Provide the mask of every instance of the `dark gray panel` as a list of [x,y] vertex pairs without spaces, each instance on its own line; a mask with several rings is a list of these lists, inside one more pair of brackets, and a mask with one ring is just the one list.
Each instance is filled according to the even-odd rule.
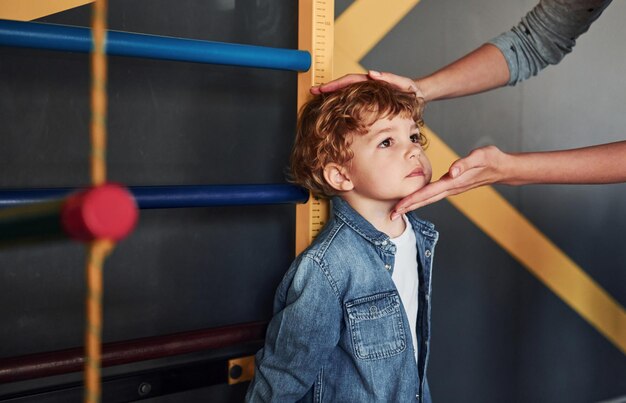
[[435,223],[440,234],[433,271],[432,351],[428,371],[428,378],[434,400],[445,402],[469,401],[492,402],[514,401],[517,385],[519,332],[522,325],[519,321],[521,291],[518,285],[525,274],[508,254],[495,246],[493,242],[446,201],[423,209],[419,214]]
[[[109,179],[131,185],[282,183],[295,128],[296,108],[296,73],[118,57],[109,57]],[[270,318],[274,289],[293,258],[294,206],[266,206],[142,211],[136,232],[117,246],[105,267],[105,342]],[[82,186],[88,183],[89,55],[3,47],[0,51],[0,121],[4,122],[0,154],[0,187]],[[85,253],[82,246],[60,243],[38,247],[1,251],[0,256],[0,315],[4,321],[0,332],[0,357],[66,348],[82,344]],[[297,2],[118,1],[109,6],[110,29],[296,49],[297,45]],[[90,24],[90,7],[82,7],[42,19],[46,22],[85,26]]]

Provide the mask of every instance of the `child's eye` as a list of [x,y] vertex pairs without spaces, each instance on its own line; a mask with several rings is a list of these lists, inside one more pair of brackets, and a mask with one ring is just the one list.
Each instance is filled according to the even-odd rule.
[[419,143],[420,141],[420,137],[419,133],[414,133],[416,134],[412,134],[410,137],[411,142],[415,143]]
[[377,146],[380,148],[388,148],[392,143],[392,139],[390,138],[388,138],[384,140]]

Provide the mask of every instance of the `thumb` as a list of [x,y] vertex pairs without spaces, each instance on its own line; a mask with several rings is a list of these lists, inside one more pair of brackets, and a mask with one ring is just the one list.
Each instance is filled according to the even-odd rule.
[[452,164],[449,169],[449,176],[454,179],[455,178],[459,177],[465,170],[465,160],[463,159],[459,159]]

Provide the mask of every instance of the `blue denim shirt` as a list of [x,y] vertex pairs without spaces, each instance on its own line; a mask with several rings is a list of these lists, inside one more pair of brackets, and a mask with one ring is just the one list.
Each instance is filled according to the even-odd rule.
[[276,291],[273,317],[268,326],[265,345],[256,355],[256,371],[245,398],[247,402],[431,402],[430,394],[425,375],[429,352],[431,308],[430,304],[433,251],[438,235],[433,225],[408,214],[416,236],[419,267],[419,304],[417,322],[418,361],[415,360],[408,319],[391,276],[394,264],[395,246],[387,235],[377,230],[342,199],[334,197],[331,218],[312,244],[293,263]]

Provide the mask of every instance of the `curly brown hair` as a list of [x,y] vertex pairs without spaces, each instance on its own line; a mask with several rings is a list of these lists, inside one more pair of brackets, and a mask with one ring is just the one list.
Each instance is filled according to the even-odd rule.
[[[366,134],[370,126],[378,120],[400,116],[413,119],[419,128],[423,126],[422,116],[424,105],[424,100],[411,93],[403,92],[382,81],[366,81],[352,84],[334,92],[319,94],[303,105],[299,113],[295,143],[291,154],[289,180],[309,190],[316,196],[331,196],[338,193],[324,180],[324,167],[332,162],[342,165],[351,160],[353,156],[350,147],[353,135],[361,135]],[[420,132],[420,143],[424,148],[427,143],[426,137]]]

